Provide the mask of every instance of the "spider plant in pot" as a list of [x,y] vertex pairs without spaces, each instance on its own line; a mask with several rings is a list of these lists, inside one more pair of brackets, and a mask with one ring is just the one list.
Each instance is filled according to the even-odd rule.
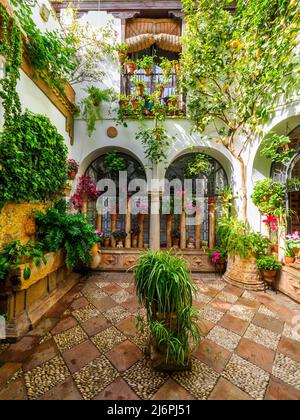
[[260,257],[262,258],[257,259],[257,266],[261,271],[263,277],[266,283],[274,288],[278,270],[280,269],[282,265],[275,256],[271,255],[271,256],[267,255],[265,256]]
[[150,356],[152,364],[155,369],[168,371],[186,369],[190,369],[190,358],[193,345],[198,345],[200,338],[200,333],[197,323],[197,313],[192,306],[193,296],[196,290],[192,283],[190,272],[184,259],[169,252],[161,251],[149,251],[141,255],[137,263],[133,268],[136,291],[139,301],[146,309],[146,320],[139,317],[139,326],[142,330],[146,322],[150,332]]
[[82,113],[83,117],[86,121],[87,125],[87,129],[89,137],[91,137],[93,133],[96,129],[96,123],[99,119],[99,121],[103,121],[103,116],[101,106],[104,101],[108,103],[115,99],[115,96],[112,89],[101,89],[91,86],[84,90],[88,94],[87,97],[82,100],[80,104],[83,110]]

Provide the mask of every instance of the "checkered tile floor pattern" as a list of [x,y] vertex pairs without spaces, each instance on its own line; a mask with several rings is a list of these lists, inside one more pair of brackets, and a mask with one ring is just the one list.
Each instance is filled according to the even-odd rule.
[[293,316],[300,314],[300,306],[286,300],[283,306],[279,295],[262,293],[254,294],[225,284],[218,277],[211,275],[197,275],[194,279],[198,292],[194,303],[199,312],[199,324],[203,337],[201,344],[194,350],[191,371],[168,374],[154,371],[145,354],[148,337],[147,331],[141,336],[136,333],[135,316],[140,309],[135,296],[131,274],[94,274],[84,280],[63,298],[41,321],[38,326],[18,343],[9,345],[0,342],[0,400],[13,399],[73,400],[110,399],[122,400],[145,399],[173,400],[212,399],[218,400],[229,399],[236,400],[289,399],[300,400],[300,338],[293,329]]

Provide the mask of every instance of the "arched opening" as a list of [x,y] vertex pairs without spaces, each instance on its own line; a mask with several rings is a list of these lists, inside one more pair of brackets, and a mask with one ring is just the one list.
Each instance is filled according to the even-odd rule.
[[[228,185],[228,179],[225,170],[219,161],[205,153],[191,152],[178,157],[167,169],[165,178],[170,182],[179,179],[184,187],[184,179],[192,179],[192,194],[196,196],[196,180],[201,180],[206,181],[201,185],[206,185],[207,189],[204,192],[204,214],[201,215],[201,225],[200,229],[201,235],[201,244],[204,246],[209,245],[210,231],[216,229],[212,225],[210,219],[211,214],[209,210],[209,200],[217,196],[219,191]],[[190,164],[194,162],[196,157],[200,155],[203,157],[204,162],[207,162],[206,168],[198,171],[194,174],[189,173]],[[195,243],[196,233],[196,225],[186,225],[186,235],[187,247],[189,243]],[[166,216],[162,214],[161,221],[161,245],[162,247],[166,246],[167,241],[166,222]],[[177,230],[181,222],[180,215],[174,215],[173,224],[173,229]]]
[[293,130],[288,135],[291,141],[290,145],[289,147],[295,150],[294,156],[289,163],[283,164],[282,162],[274,163],[271,169],[271,177],[275,180],[287,185],[287,208],[292,211],[292,215],[289,221],[288,231],[300,231],[300,125]]
[[[118,210],[120,200],[120,194],[126,192],[122,189],[125,185],[120,185],[120,181],[124,182],[124,178],[119,179],[119,170],[127,173],[127,191],[130,184],[137,179],[147,182],[146,173],[141,163],[134,157],[124,152],[115,149],[106,152],[97,157],[88,167],[85,173],[86,176],[90,176],[96,183],[105,178],[113,180],[116,186],[116,202]],[[128,221],[126,214],[121,214],[117,211],[116,221],[113,221],[111,213],[103,214],[98,212],[96,202],[91,202],[88,206],[88,217],[97,229],[99,226],[106,236],[112,237],[114,232],[127,232],[127,240],[130,235],[129,242],[131,248],[131,236],[135,236],[130,231],[138,232],[141,225],[142,231],[143,244],[139,243],[139,247],[147,246],[149,243],[149,225],[150,221],[149,214],[145,214],[142,226],[138,214],[131,214]],[[120,167],[115,171],[109,162],[108,156],[112,159],[118,159]],[[138,188],[136,191],[132,191],[132,193],[138,192]],[[137,247],[137,242],[133,247]],[[147,206],[150,206],[149,201]]]

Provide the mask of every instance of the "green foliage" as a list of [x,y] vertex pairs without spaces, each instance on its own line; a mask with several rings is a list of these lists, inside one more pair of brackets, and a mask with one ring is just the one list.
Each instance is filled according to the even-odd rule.
[[112,89],[100,89],[93,86],[91,86],[84,90],[89,95],[81,101],[81,106],[83,109],[83,117],[87,123],[87,131],[90,138],[96,129],[96,124],[97,120],[103,121],[102,109],[101,108],[103,102],[111,102],[114,98],[114,94]]
[[47,117],[26,111],[24,114],[19,116],[17,120],[10,122],[8,126],[0,135],[0,205],[9,202],[20,202],[36,200],[40,201],[49,199],[50,195],[57,193],[62,189],[67,180],[67,149],[64,139],[58,132],[56,128]]
[[119,154],[116,149],[112,151],[107,153],[104,158],[104,163],[106,168],[107,176],[115,175],[119,175],[119,171],[125,171],[127,168],[125,159],[121,156]]
[[182,77],[181,87],[188,93],[188,112],[194,124],[194,130],[204,131],[209,124],[213,123],[224,146],[239,163],[244,176],[242,180],[243,219],[247,221],[247,180],[244,157],[244,152],[257,133],[261,133],[263,124],[269,119],[283,94],[286,102],[290,101],[299,88],[300,80],[299,55],[296,51],[300,29],[299,24],[300,2],[287,0],[238,0],[235,13],[225,9],[231,2],[227,0],[214,1],[208,0],[182,0],[186,21],[186,30],[183,39],[184,48],[181,61]]
[[286,186],[278,182],[272,180],[272,179],[267,178],[262,181],[257,181],[255,184],[253,193],[251,197],[255,205],[259,208],[262,213],[266,214],[270,214],[274,212],[278,208],[284,207],[286,191]]
[[2,5],[0,5],[0,18],[2,21],[1,28],[3,35],[0,45],[0,55],[4,56],[6,60],[6,73],[4,78],[0,79],[0,97],[2,100],[2,104],[4,111],[4,129],[5,129],[14,124],[18,119],[21,112],[21,105],[19,97],[16,91],[17,82],[20,76],[20,67],[22,59],[22,39],[21,32],[16,22],[13,18],[9,17]]
[[155,55],[152,56],[148,55],[144,55],[142,58],[137,61],[137,64],[138,68],[145,70],[150,70],[154,67],[155,61]]
[[287,191],[290,192],[296,191],[300,191],[300,180],[296,178],[291,178],[287,180]]
[[189,177],[196,177],[200,175],[200,174],[207,173],[211,168],[210,157],[204,154],[198,153],[188,161],[187,169],[186,170],[185,175]]
[[136,140],[141,141],[144,146],[146,157],[153,163],[157,164],[166,160],[167,158],[167,152],[171,142],[171,138],[168,135],[165,128],[161,126],[157,126],[154,128],[149,128],[145,129],[141,128],[136,134]]
[[269,270],[276,271],[280,269],[282,265],[275,256],[263,256],[257,260],[257,265],[259,269]]
[[93,226],[89,224],[84,216],[80,214],[69,214],[65,212],[63,208],[59,208],[51,207],[46,213],[36,212],[35,215],[37,222],[37,231],[39,240],[42,242],[44,251],[54,252],[64,247],[66,254],[66,264],[69,269],[73,269],[80,263],[89,264],[91,257],[90,253],[92,247],[98,240],[98,239]]
[[242,258],[246,258],[252,255],[257,256],[257,257],[266,253],[267,251],[269,241],[259,233],[255,233],[250,227],[249,225],[238,219],[234,215],[229,217],[225,217],[218,220],[217,231],[218,242],[222,250],[230,256],[234,256],[238,255]]
[[271,160],[273,162],[281,162],[286,164],[290,162],[291,159],[295,153],[295,150],[289,148],[291,141],[289,137],[283,135],[279,135],[275,133],[270,133],[270,135],[263,140],[261,144],[260,154],[264,157]]
[[171,359],[180,365],[184,365],[190,353],[190,345],[193,343],[197,345],[200,339],[200,334],[196,322],[197,318],[194,310],[192,307],[193,295],[196,291],[191,281],[191,276],[184,259],[173,255],[169,252],[157,251],[159,252],[147,252],[142,255],[134,267],[134,273],[137,295],[141,304],[145,306],[147,313],[147,321],[149,324],[152,335],[158,346],[164,345],[167,350],[167,360]]
[[11,270],[17,269],[21,264],[26,264],[24,271],[24,279],[28,281],[31,275],[31,270],[29,264],[33,262],[38,268],[42,262],[46,265],[47,261],[42,250],[42,244],[38,243],[28,242],[27,244],[23,244],[19,241],[13,241],[3,249],[0,253],[0,282],[4,281]]

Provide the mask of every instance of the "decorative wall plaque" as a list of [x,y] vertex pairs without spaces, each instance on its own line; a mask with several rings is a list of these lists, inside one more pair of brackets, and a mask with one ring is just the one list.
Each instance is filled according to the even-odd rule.
[[118,131],[116,127],[109,127],[107,130],[107,136],[110,138],[114,138],[118,136]]

